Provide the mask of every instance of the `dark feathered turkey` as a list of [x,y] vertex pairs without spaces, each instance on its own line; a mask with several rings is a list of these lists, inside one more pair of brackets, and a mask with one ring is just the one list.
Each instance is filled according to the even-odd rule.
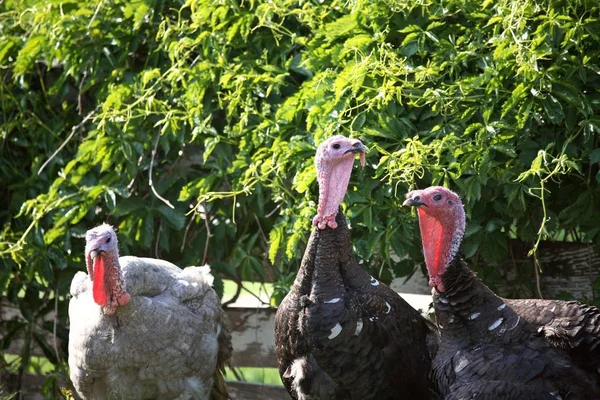
[[567,351],[578,366],[589,372],[597,373],[600,378],[600,312],[598,308],[575,301],[547,300],[535,299],[504,299],[507,304],[519,315],[527,321],[538,327],[538,332],[547,339],[553,346]]
[[432,187],[409,193],[405,204],[417,207],[425,258],[433,291],[434,306],[441,335],[441,343],[433,365],[435,379],[445,399],[553,399],[600,399],[600,381],[597,373],[598,359],[598,309],[573,302],[530,300],[505,300],[497,296],[474,275],[458,253],[465,227],[465,214],[461,201],[456,194],[443,187]]
[[293,287],[278,309],[275,322],[275,337],[280,375],[286,388],[293,398],[302,400],[315,399],[432,399],[432,386],[429,379],[432,353],[437,346],[437,334],[428,321],[393,291],[363,270],[354,259],[349,230],[343,214],[337,210],[347,187],[355,153],[366,150],[360,141],[337,136],[322,144],[317,154],[317,166],[321,193],[318,214],[314,221],[317,227],[312,233]]

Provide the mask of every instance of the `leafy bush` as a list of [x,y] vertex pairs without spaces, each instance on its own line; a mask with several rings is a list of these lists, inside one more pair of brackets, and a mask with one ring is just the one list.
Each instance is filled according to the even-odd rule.
[[[0,293],[19,305],[24,319],[2,322],[4,350],[15,336],[26,333],[19,372],[28,366],[33,343],[57,366],[66,354],[68,286],[75,272],[83,268],[83,233],[103,220],[117,225],[123,254],[161,257],[182,265],[210,263],[218,278],[261,279],[276,275],[275,301],[281,301],[293,280],[315,211],[316,187],[313,159],[315,144],[335,133],[358,136],[371,147],[366,168],[353,176],[347,200],[356,254],[370,272],[384,280],[412,274],[422,257],[414,217],[400,206],[408,188],[442,183],[460,191],[469,212],[469,225],[464,249],[467,257],[493,264],[506,257],[510,237],[530,242],[533,250],[543,238],[600,243],[600,226],[597,221],[600,188],[598,135],[600,102],[598,3],[586,0],[542,1],[407,0],[355,1],[116,0],[111,2],[7,0],[0,4],[1,199]],[[59,348],[46,340],[48,331],[61,339]],[[57,319],[46,319],[56,309]],[[389,254],[408,255],[397,260]]]

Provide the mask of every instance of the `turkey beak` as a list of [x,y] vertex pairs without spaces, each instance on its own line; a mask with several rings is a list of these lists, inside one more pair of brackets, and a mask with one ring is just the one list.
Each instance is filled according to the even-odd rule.
[[353,154],[360,153],[364,153],[368,152],[369,149],[363,144],[359,141],[357,141],[357,142],[353,144],[351,148],[345,151],[344,154],[351,153],[355,153]]
[[104,251],[100,249],[92,249],[89,254],[92,261],[94,261],[96,257],[97,257],[103,253],[104,253]]
[[426,206],[428,205],[421,201],[420,196],[415,196],[407,199],[403,202],[403,206],[410,206],[415,207]]

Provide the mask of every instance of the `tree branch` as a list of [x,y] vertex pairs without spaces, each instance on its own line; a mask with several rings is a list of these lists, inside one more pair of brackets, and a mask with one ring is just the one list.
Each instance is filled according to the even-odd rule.
[[53,342],[57,360],[59,364],[61,361],[61,359],[58,347],[57,338],[58,313],[58,297],[59,299],[58,290],[58,282],[57,282],[55,290],[55,300],[53,328]]
[[157,136],[157,140],[156,140],[154,148],[151,154],[151,161],[149,171],[149,185],[152,191],[156,197],[172,209],[176,208],[166,199],[161,196],[156,190],[153,183],[152,176],[152,175],[154,160],[157,150],[160,139],[160,131]]
[[203,205],[205,225],[206,229],[206,236],[205,247],[203,257],[202,265],[206,265],[207,261],[209,245],[210,241],[211,233],[209,223],[209,215],[207,211],[205,206]]
[[82,127],[95,113],[95,110],[93,110],[77,125],[73,127],[70,134],[54,153],[50,157],[40,168],[38,171],[38,176],[49,163],[64,147],[72,138],[78,129]]
[[187,238],[188,233],[194,219],[194,215],[192,215],[187,225],[185,230],[184,235],[180,249],[180,253],[183,253],[184,249],[186,244]]

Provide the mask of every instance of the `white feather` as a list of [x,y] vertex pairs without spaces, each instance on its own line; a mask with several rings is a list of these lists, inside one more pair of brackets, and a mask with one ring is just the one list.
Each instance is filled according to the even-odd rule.
[[341,332],[342,331],[342,327],[340,323],[339,322],[331,329],[331,333],[328,337],[328,339],[333,339],[338,336]]

